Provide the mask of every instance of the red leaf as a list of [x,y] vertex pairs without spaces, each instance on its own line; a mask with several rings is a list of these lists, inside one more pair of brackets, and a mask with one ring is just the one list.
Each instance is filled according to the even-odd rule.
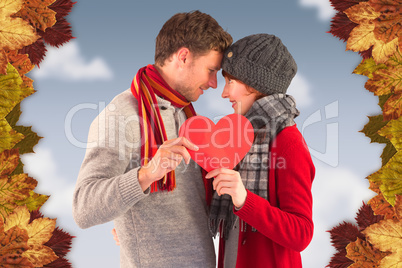
[[45,32],[39,31],[38,32],[43,38],[45,41],[47,43],[58,48],[58,47],[67,42],[73,39],[70,22],[69,24],[66,19],[62,18],[61,19],[57,21],[55,25],[50,28],[46,29],[46,31]]
[[363,59],[367,59],[372,57],[372,52],[373,46],[372,46],[367,50],[363,51],[359,51],[359,53],[362,57]]
[[346,250],[345,250],[341,252],[338,252],[331,257],[331,261],[330,262],[326,267],[333,268],[344,268],[348,267],[355,262],[346,257]]
[[31,211],[30,214],[30,219],[29,223],[32,223],[35,219],[42,218],[43,218],[43,214],[38,210],[34,210],[36,211]]
[[40,38],[34,43],[21,49],[19,52],[21,54],[28,54],[29,58],[30,59],[32,64],[37,65],[39,68],[39,64],[44,58],[47,50],[44,43],[42,38]]
[[366,239],[364,235],[360,233],[358,227],[350,223],[348,223],[344,221],[344,222],[335,227],[331,230],[328,232],[330,232],[331,242],[336,249],[339,250],[344,250],[349,243],[352,242],[356,241],[359,236],[362,240]]
[[71,248],[72,238],[74,238],[74,236],[72,236],[58,227],[56,227],[51,238],[50,238],[48,242],[45,243],[45,245],[51,248],[55,253],[58,257],[65,257],[68,252],[69,252]]
[[58,21],[66,16],[70,13],[73,6],[77,2],[73,2],[70,0],[57,0],[49,6],[49,8],[56,12],[56,20]]
[[362,231],[369,226],[378,222],[384,219],[384,216],[380,215],[374,215],[373,209],[368,205],[363,202],[362,206],[359,210],[355,219],[356,219],[358,225],[360,229],[360,231]]
[[347,9],[355,5],[360,3],[361,2],[366,2],[369,0],[330,0],[332,6],[338,11],[342,12]]
[[328,32],[330,33],[341,40],[345,42],[348,39],[351,32],[358,24],[355,23],[350,20],[345,13],[341,12],[338,12],[333,18],[331,22],[331,30]]

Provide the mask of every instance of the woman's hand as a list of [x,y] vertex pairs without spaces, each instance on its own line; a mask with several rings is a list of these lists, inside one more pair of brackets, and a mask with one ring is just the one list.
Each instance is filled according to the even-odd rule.
[[239,172],[232,170],[224,168],[220,168],[209,172],[206,176],[207,179],[214,177],[213,186],[219,196],[225,194],[229,194],[232,198],[233,203],[236,208],[241,208],[244,204],[247,196],[247,192],[242,182]]

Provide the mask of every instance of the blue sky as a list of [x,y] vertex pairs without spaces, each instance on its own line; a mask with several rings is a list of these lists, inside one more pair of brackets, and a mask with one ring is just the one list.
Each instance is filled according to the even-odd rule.
[[[363,88],[366,78],[351,73],[361,60],[357,53],[345,50],[345,44],[328,33],[334,12],[326,0],[312,0],[276,1],[257,0],[241,1],[234,0],[212,1],[127,1],[113,2],[101,0],[94,2],[78,1],[68,19],[72,23],[75,39],[58,49],[49,48],[46,60],[30,74],[35,81],[34,86],[37,92],[22,102],[22,114],[19,124],[32,125],[35,132],[44,137],[35,148],[36,154],[24,155],[25,171],[39,182],[35,192],[52,195],[42,208],[46,217],[57,218],[57,225],[75,235],[72,251],[68,256],[74,267],[119,267],[119,247],[115,245],[110,232],[113,227],[112,223],[81,230],[75,225],[71,213],[72,194],[79,169],[84,156],[86,139],[90,123],[113,97],[128,88],[133,77],[139,68],[153,62],[155,38],[164,22],[176,13],[198,9],[213,16],[236,40],[253,33],[270,33],[280,37],[294,57],[298,65],[298,73],[290,86],[289,93],[295,96],[301,114],[296,121],[309,147],[317,170],[313,188],[315,233],[312,243],[302,254],[305,267],[323,267],[327,265],[334,251],[326,231],[344,220],[353,221],[358,208],[374,194],[368,188],[367,176],[381,167],[380,157],[383,146],[371,143],[360,131],[368,121],[367,116],[379,114],[378,98]],[[232,112],[229,101],[220,98],[225,80],[218,74],[218,88],[208,90],[194,105],[199,114],[215,119]]]

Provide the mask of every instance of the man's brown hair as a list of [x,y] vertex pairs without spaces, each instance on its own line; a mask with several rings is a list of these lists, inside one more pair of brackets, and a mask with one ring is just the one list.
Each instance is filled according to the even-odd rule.
[[215,50],[223,53],[233,40],[230,34],[225,31],[217,22],[216,20],[209,15],[196,10],[188,13],[178,13],[171,17],[163,26],[156,39],[155,58],[155,63],[161,66],[163,66],[166,60],[181,47],[186,47],[196,56],[204,54],[211,50]]

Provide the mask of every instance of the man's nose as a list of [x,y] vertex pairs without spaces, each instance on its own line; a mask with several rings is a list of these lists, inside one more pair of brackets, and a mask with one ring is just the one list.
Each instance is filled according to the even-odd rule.
[[216,89],[217,87],[217,76],[216,74],[210,79],[209,83],[209,87]]

